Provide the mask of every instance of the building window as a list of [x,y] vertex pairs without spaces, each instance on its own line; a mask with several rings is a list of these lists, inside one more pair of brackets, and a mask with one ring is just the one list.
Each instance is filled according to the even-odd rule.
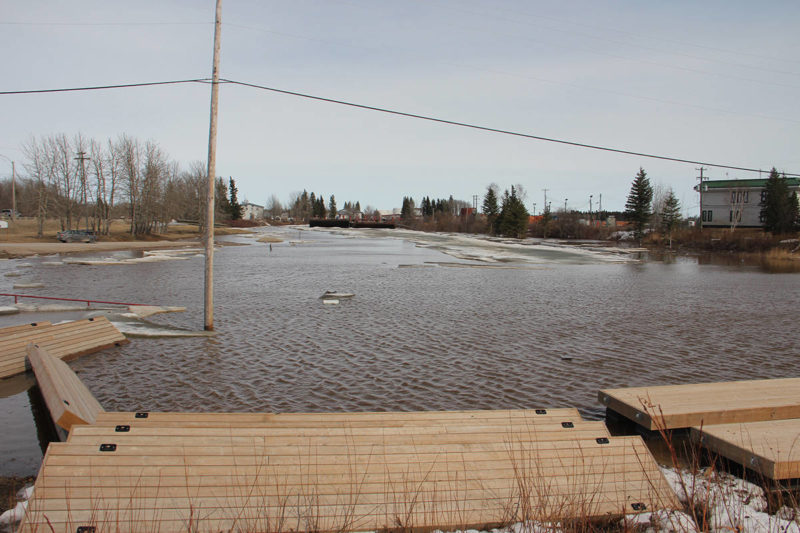
[[761,202],[762,204],[766,202],[766,197],[767,195],[766,190],[762,190],[761,193]]
[[735,191],[731,191],[731,204],[734,204],[737,200],[737,192]]
[[733,218],[734,212],[733,210],[730,210],[729,215],[729,222],[733,222]]
[[705,222],[711,222],[712,220],[712,213],[714,213],[710,210],[703,210],[701,214],[702,221]]
[[759,214],[759,222],[763,224],[765,222],[765,218],[764,214]]
[[743,194],[743,202],[745,203],[749,203],[749,191],[744,191]]

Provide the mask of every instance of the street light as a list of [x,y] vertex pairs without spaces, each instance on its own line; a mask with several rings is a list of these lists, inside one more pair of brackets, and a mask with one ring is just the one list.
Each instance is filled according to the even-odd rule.
[[6,156],[0,153],[0,157],[2,157],[10,162],[12,167],[12,204],[11,217],[12,221],[15,220],[16,214],[16,209],[15,186],[15,162]]

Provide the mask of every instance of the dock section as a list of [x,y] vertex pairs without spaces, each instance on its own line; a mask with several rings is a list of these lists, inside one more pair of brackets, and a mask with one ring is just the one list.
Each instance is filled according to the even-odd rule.
[[99,413],[103,411],[101,406],[91,393],[64,361],[53,356],[36,345],[31,344],[27,346],[28,357],[41,392],[54,423],[67,432],[71,431],[74,425],[92,424]]
[[615,389],[601,390],[598,395],[599,401],[609,409],[626,417],[649,430],[657,430],[660,424],[663,429],[686,428],[694,426],[800,418],[800,378],[756,380]]
[[106,318],[102,316],[54,325],[48,322],[39,323],[0,329],[0,379],[26,372],[27,345],[32,343],[46,350],[53,356],[66,361],[107,348],[128,343],[127,338]]
[[772,480],[784,480],[800,478],[800,419],[788,419],[760,422],[752,422],[737,424],[725,424],[691,428],[691,437],[694,442],[698,442],[709,449]]
[[[481,528],[527,520],[556,521],[571,518],[605,517],[678,506],[676,498],[640,437],[610,437],[603,423],[583,421],[575,409],[534,409],[492,411],[328,413],[96,413],[92,424],[72,424],[67,441],[49,445],[20,531],[287,531],[354,531],[400,529],[452,529]],[[66,365],[55,365],[54,373],[73,373]]]
[[741,381],[605,390],[599,392],[599,399],[608,409],[624,416],[649,430],[690,429],[691,438],[709,450],[765,477],[774,480],[800,479],[800,378],[779,379]]

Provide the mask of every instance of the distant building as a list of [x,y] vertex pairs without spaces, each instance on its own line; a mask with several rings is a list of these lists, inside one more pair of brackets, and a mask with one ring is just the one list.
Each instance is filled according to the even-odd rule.
[[[766,179],[747,179],[735,180],[709,180],[695,186],[694,190],[700,192],[701,219],[703,227],[724,227],[759,228],[763,226],[763,221],[761,217],[761,209],[765,194]],[[790,191],[797,191],[800,195],[800,178],[786,178]]]
[[256,204],[249,203],[245,203],[241,205],[242,211],[242,219],[247,220],[260,220],[264,218],[264,207]]

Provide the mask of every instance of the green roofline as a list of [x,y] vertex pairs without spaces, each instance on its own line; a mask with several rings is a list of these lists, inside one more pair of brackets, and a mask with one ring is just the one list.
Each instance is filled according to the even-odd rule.
[[[720,180],[713,180],[703,181],[701,184],[709,189],[730,188],[764,188],[768,180],[766,178],[762,179],[742,179]],[[800,187],[800,178],[783,178],[790,187]]]

